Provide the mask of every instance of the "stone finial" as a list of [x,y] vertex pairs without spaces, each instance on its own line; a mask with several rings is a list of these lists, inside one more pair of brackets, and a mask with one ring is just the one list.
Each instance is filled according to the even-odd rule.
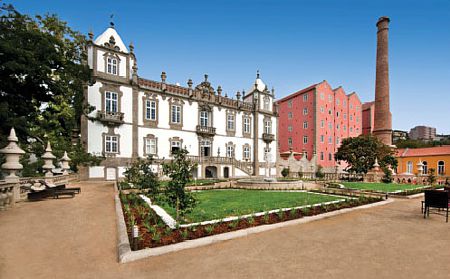
[[205,80],[203,81],[207,82],[208,80],[208,74],[205,74],[204,76]]
[[161,80],[164,84],[166,82],[166,78],[167,78],[166,72],[163,71],[161,74]]
[[52,170],[55,168],[53,161],[57,157],[52,154],[52,150],[50,142],[48,140],[47,146],[45,152],[41,157],[43,160],[44,158],[44,165],[41,167],[46,171],[45,176],[53,176]]
[[68,174],[68,170],[70,169],[69,162],[72,160],[68,157],[67,152],[68,151],[65,151],[63,157],[60,159],[61,163],[61,167],[63,170],[63,174],[66,175]]
[[9,174],[4,178],[7,180],[18,180],[16,173],[17,171],[22,169],[23,167],[19,162],[21,154],[22,155],[26,153],[17,145],[18,139],[14,128],[11,128],[10,134],[7,139],[9,142],[7,146],[0,150],[0,154],[5,154],[5,163],[0,167],[4,170]]
[[242,90],[242,98],[244,99],[246,94],[245,90]]
[[275,90],[273,86],[271,90],[272,97],[275,97]]
[[134,53],[134,45],[131,41],[129,45],[130,53]]
[[189,88],[192,88],[193,84],[193,83],[192,79],[189,79],[187,83]]
[[241,95],[240,91],[237,91],[236,96],[237,100],[240,100],[241,96]]
[[222,93],[222,89],[220,85],[217,87],[217,92],[220,97]]
[[225,94],[225,98],[228,98],[228,96],[226,92]]
[[256,78],[259,79],[260,79],[260,72],[258,69],[257,72]]
[[92,41],[93,41],[94,35],[92,30],[91,28],[88,34],[89,40]]

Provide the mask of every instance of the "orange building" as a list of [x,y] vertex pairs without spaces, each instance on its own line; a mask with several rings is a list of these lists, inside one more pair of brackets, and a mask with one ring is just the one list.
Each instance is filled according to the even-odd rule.
[[420,167],[422,167],[422,175],[428,175],[431,168],[435,169],[436,176],[450,176],[450,145],[446,145],[442,146],[423,148],[418,148],[410,149],[412,148],[399,149],[397,150],[396,157],[398,161],[397,174],[411,174],[416,175],[420,173]]

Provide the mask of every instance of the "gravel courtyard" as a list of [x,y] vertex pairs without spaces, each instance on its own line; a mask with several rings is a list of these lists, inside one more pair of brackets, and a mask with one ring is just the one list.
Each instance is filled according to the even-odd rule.
[[450,273],[450,223],[445,223],[445,217],[435,215],[425,221],[420,213],[420,199],[398,200],[387,205],[348,213],[331,218],[252,235],[203,247],[172,253],[127,264],[118,264],[117,258],[113,184],[102,182],[83,182],[76,184],[82,188],[82,192],[74,198],[20,204],[11,210],[0,212],[0,278],[275,278],[448,278]]

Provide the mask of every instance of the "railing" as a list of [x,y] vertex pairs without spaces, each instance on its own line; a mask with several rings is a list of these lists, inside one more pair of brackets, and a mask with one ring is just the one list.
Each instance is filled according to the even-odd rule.
[[263,141],[267,142],[271,142],[275,140],[275,138],[274,134],[264,133],[263,132],[262,137]]
[[251,162],[246,161],[242,161],[234,160],[234,163],[236,167],[249,175],[252,175],[253,173],[253,163]]
[[113,112],[99,111],[98,110],[97,115],[100,121],[106,122],[112,124],[119,124],[123,123],[124,113],[120,112]]
[[233,165],[237,168],[241,170],[249,175],[252,175],[253,171],[253,163],[248,161],[239,161],[234,158],[226,157],[203,156],[196,156],[188,155],[187,158],[192,161],[195,162],[199,163],[226,164]]
[[198,134],[202,134],[206,135],[213,136],[216,134],[216,128],[212,127],[197,125],[196,127],[196,131]]

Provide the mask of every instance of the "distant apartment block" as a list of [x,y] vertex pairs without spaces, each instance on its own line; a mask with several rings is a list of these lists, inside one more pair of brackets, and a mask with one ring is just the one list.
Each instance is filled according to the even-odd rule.
[[427,140],[431,141],[435,140],[436,136],[436,128],[432,127],[424,126],[417,126],[413,128],[412,128],[409,133],[409,137],[414,140]]
[[393,130],[392,135],[392,139],[394,144],[395,143],[401,140],[405,140],[408,139],[408,132],[399,130]]
[[315,163],[327,168],[333,167],[337,164],[334,159],[334,155],[344,138],[351,137],[356,137],[362,133],[362,112],[361,101],[355,92],[347,95],[341,86],[333,90],[326,80],[301,90],[283,98],[276,102],[279,107],[279,153],[291,151],[305,154],[308,160],[316,160]]

